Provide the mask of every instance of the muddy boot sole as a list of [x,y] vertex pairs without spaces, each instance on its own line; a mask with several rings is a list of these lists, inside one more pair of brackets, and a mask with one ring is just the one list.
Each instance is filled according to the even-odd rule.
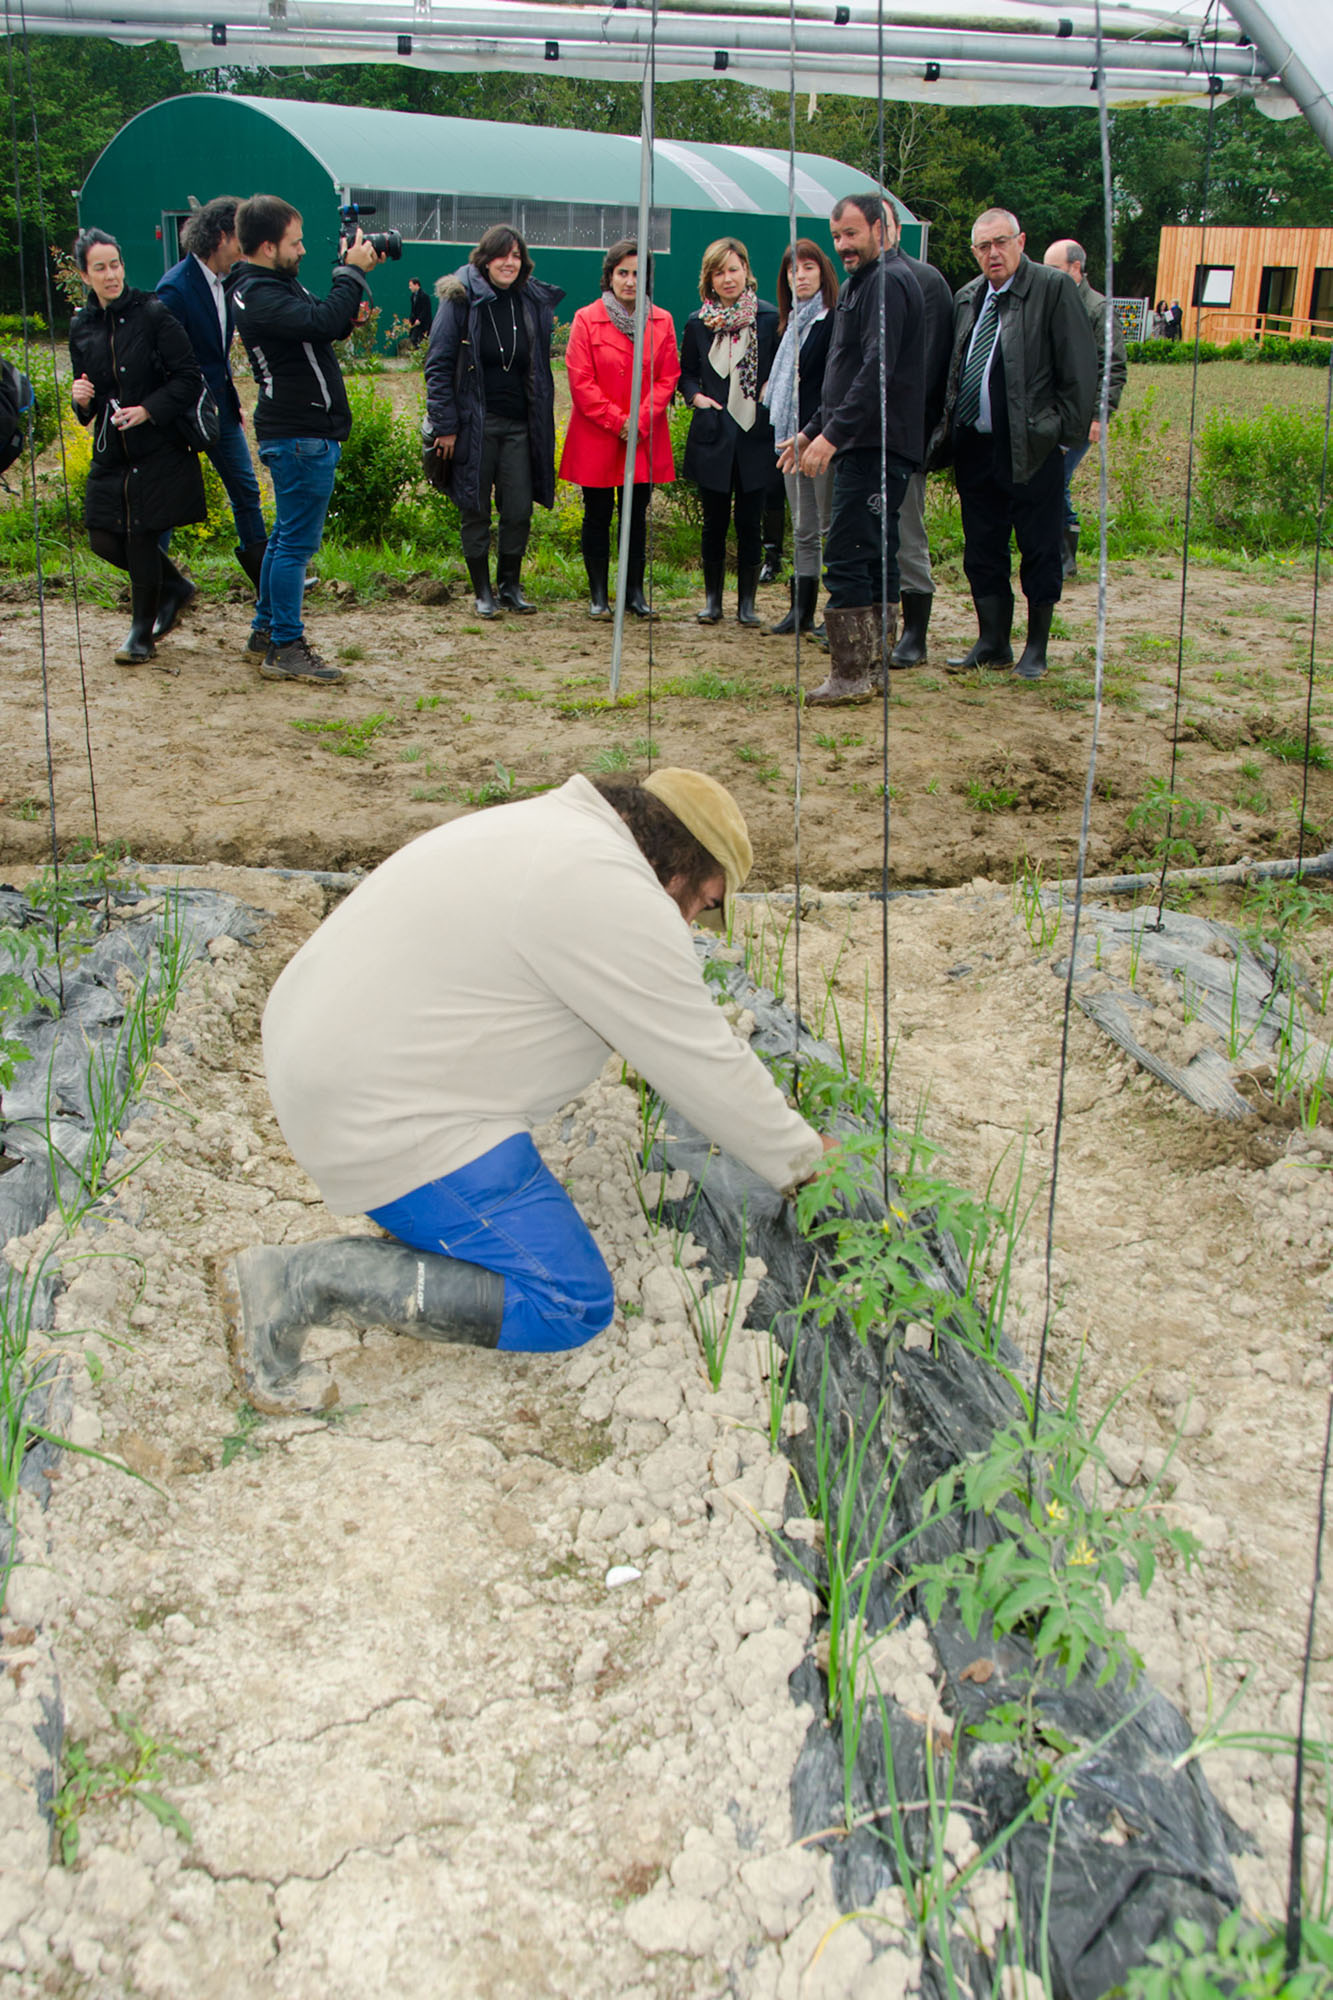
[[266,1415],[327,1411],[339,1401],[339,1387],[326,1365],[302,1361],[301,1349],[309,1327],[300,1327],[275,1336],[270,1329],[280,1307],[284,1289],[278,1277],[280,1253],[274,1253],[272,1246],[251,1246],[217,1262],[215,1277],[233,1379],[249,1404]]

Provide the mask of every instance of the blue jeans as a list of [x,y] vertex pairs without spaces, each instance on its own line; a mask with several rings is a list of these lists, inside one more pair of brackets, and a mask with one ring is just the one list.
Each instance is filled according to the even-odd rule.
[[1064,525],[1067,530],[1077,529],[1080,525],[1080,518],[1073,504],[1072,495],[1072,483],[1078,469],[1091,447],[1090,441],[1085,441],[1080,445],[1062,448],[1064,482],[1063,491]]
[[[219,404],[219,437],[206,452],[219,474],[227,494],[233,515],[239,550],[263,542],[267,533],[261,507],[260,493],[243,427]],[[169,551],[173,532],[168,529],[162,535],[159,546],[164,554]]]
[[508,1138],[471,1163],[369,1213],[373,1222],[412,1248],[445,1255],[496,1272],[506,1280],[499,1348],[507,1351],[548,1352],[580,1347],[610,1323],[615,1304],[612,1280],[599,1250],[568,1195],[543,1163],[529,1135]]
[[303,635],[302,603],[306,564],[319,547],[342,445],[324,437],[267,439],[260,447],[260,457],[272,477],[276,504],[275,521],[267,543],[254,619],[254,630],[269,630],[274,647],[288,646]]

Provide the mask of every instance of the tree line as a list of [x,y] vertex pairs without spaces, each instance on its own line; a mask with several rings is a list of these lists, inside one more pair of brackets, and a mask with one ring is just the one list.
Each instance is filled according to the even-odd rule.
[[[443,75],[391,65],[338,65],[311,70],[227,68],[195,74],[185,72],[174,46],[123,47],[101,39],[34,36],[7,40],[17,127],[0,180],[0,309],[17,311],[23,289],[35,311],[43,296],[41,217],[52,241],[68,247],[76,227],[75,194],[100,151],[132,116],[167,97],[198,90],[345,103],[424,113],[635,134],[639,129],[639,93],[633,86],[554,76],[499,73]],[[885,183],[930,226],[930,256],[955,286],[976,273],[968,250],[971,221],[986,205],[999,204],[1017,212],[1035,256],[1056,236],[1074,236],[1086,244],[1097,283],[1104,272],[1103,200],[1096,111],[1003,106],[962,110],[888,101],[881,122],[875,99],[801,94],[797,109],[797,146],[876,175],[882,160]],[[1124,296],[1152,294],[1160,228],[1199,221],[1204,193],[1207,114],[1189,109],[1161,108],[1111,113],[1116,291]],[[1217,109],[1208,172],[1208,219],[1215,224],[1309,225],[1326,223],[1333,212],[1333,163],[1302,118],[1273,121],[1239,100]],[[719,80],[661,85],[657,95],[657,133],[681,141],[788,147],[788,97]],[[238,185],[199,191],[250,193]]]

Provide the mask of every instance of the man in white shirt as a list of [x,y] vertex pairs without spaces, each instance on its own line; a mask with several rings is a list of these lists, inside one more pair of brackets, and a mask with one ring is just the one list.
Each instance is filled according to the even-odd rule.
[[[232,312],[221,281],[240,256],[235,224],[237,198],[217,197],[194,212],[181,234],[184,256],[159,281],[156,292],[184,328],[218,409],[219,436],[206,450],[226,489],[236,525],[238,562],[257,592],[267,538],[257,481],[244,428],[244,416],[228,362],[233,330]],[[164,637],[195,593],[194,585],[183,592],[164,587],[154,638]]]
[[301,1365],[304,1330],[337,1312],[427,1338],[529,1352],[579,1347],[610,1323],[615,1303],[607,1266],[570,1199],[539,1158],[530,1132],[593,1082],[614,1050],[702,1132],[781,1190],[808,1178],[829,1146],[790,1106],[750,1047],[739,1041],[706,989],[687,925],[740,887],[752,864],[746,824],[729,792],[703,773],[666,768],[636,786],[595,785],[579,775],[546,795],[456,819],[411,842],[376,869],[298,952],[274,986],[263,1020],[265,1070],[275,1111],[290,1148],[336,1213],[365,1212],[398,1241],[357,1238],[241,1251],[221,1274],[232,1359],[243,1391],[259,1408],[307,1407],[330,1396],[330,1383]]

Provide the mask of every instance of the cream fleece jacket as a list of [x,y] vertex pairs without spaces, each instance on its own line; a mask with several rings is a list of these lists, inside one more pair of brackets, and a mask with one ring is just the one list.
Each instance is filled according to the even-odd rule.
[[575,777],[550,794],[456,819],[401,848],[362,882],[292,959],[273,988],[262,1022],[265,1069],[274,1108],[290,1149],[336,1213],[371,1210],[468,1164],[509,1136],[530,1130],[589,1087],[614,1049],[707,1136],[781,1190],[808,1174],[823,1155],[819,1136],[791,1109],[754,1053],[738,1041],[703,981],[687,927],[620,818],[584,777]]

